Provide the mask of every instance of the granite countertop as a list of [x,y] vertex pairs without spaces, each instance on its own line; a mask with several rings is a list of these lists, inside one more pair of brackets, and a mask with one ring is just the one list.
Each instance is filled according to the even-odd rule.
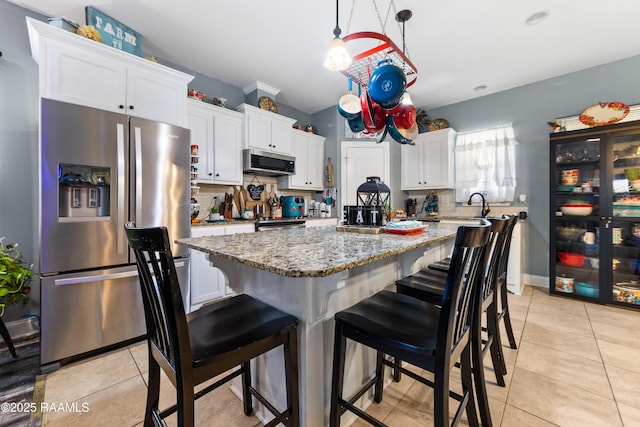
[[457,225],[433,223],[428,225],[423,233],[407,236],[384,233],[378,234],[363,234],[351,232],[337,232],[335,226],[281,229],[259,232],[210,237],[200,237],[177,239],[176,243],[210,254],[242,263],[260,269],[290,277],[323,277],[402,253],[416,248],[440,242],[455,237]]
[[[212,226],[223,226],[227,225],[250,224],[254,224],[257,220],[255,219],[247,220],[239,218],[233,218],[231,219],[227,219],[216,221],[211,221],[203,220],[198,223],[191,223],[191,227]],[[319,217],[303,217],[307,221],[321,220],[332,219],[336,219],[336,217],[327,217],[323,218]]]

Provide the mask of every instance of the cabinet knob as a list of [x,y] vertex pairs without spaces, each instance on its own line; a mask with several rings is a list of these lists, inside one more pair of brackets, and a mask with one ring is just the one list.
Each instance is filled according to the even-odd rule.
[[124,109],[124,105],[120,104],[119,107],[119,109]]
[[214,175],[217,177],[219,177],[219,174],[217,173]]
[[130,105],[129,108],[131,110],[135,109],[134,108],[134,106]]
[[212,173],[208,173],[208,176],[212,176],[213,174]]

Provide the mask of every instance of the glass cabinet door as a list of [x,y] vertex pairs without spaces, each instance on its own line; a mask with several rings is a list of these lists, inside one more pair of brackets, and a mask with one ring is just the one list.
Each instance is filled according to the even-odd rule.
[[631,132],[617,133],[610,135],[609,139],[612,152],[612,164],[613,190],[612,195],[613,217],[611,222],[612,250],[612,262],[611,269],[613,277],[612,284],[611,301],[626,304],[640,305],[640,130]]
[[555,158],[555,179],[552,175],[552,208],[555,212],[550,225],[555,229],[555,251],[550,255],[555,256],[555,266],[551,266],[555,274],[555,285],[551,285],[556,293],[573,294],[588,298],[599,299],[601,290],[600,263],[600,246],[601,204],[600,200],[601,158],[601,142],[599,138],[586,138],[557,143],[553,146]]

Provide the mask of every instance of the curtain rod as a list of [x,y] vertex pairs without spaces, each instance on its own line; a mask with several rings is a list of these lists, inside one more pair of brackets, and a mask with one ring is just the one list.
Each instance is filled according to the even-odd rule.
[[472,133],[488,131],[493,130],[501,129],[509,127],[512,127],[512,122],[508,124],[495,126],[496,127],[477,129],[469,131],[459,132],[456,134],[461,135]]

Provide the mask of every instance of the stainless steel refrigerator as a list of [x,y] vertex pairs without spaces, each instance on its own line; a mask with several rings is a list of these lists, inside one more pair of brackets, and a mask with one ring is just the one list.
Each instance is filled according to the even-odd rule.
[[[143,308],[134,257],[128,246],[124,226],[128,220],[140,227],[164,225],[168,228],[171,240],[190,235],[189,187],[190,137],[189,130],[175,126],[47,99],[41,99],[40,192],[41,352],[41,366],[121,343],[142,336],[146,333]],[[172,248],[185,302],[188,301],[189,261],[187,249],[173,244]]]

